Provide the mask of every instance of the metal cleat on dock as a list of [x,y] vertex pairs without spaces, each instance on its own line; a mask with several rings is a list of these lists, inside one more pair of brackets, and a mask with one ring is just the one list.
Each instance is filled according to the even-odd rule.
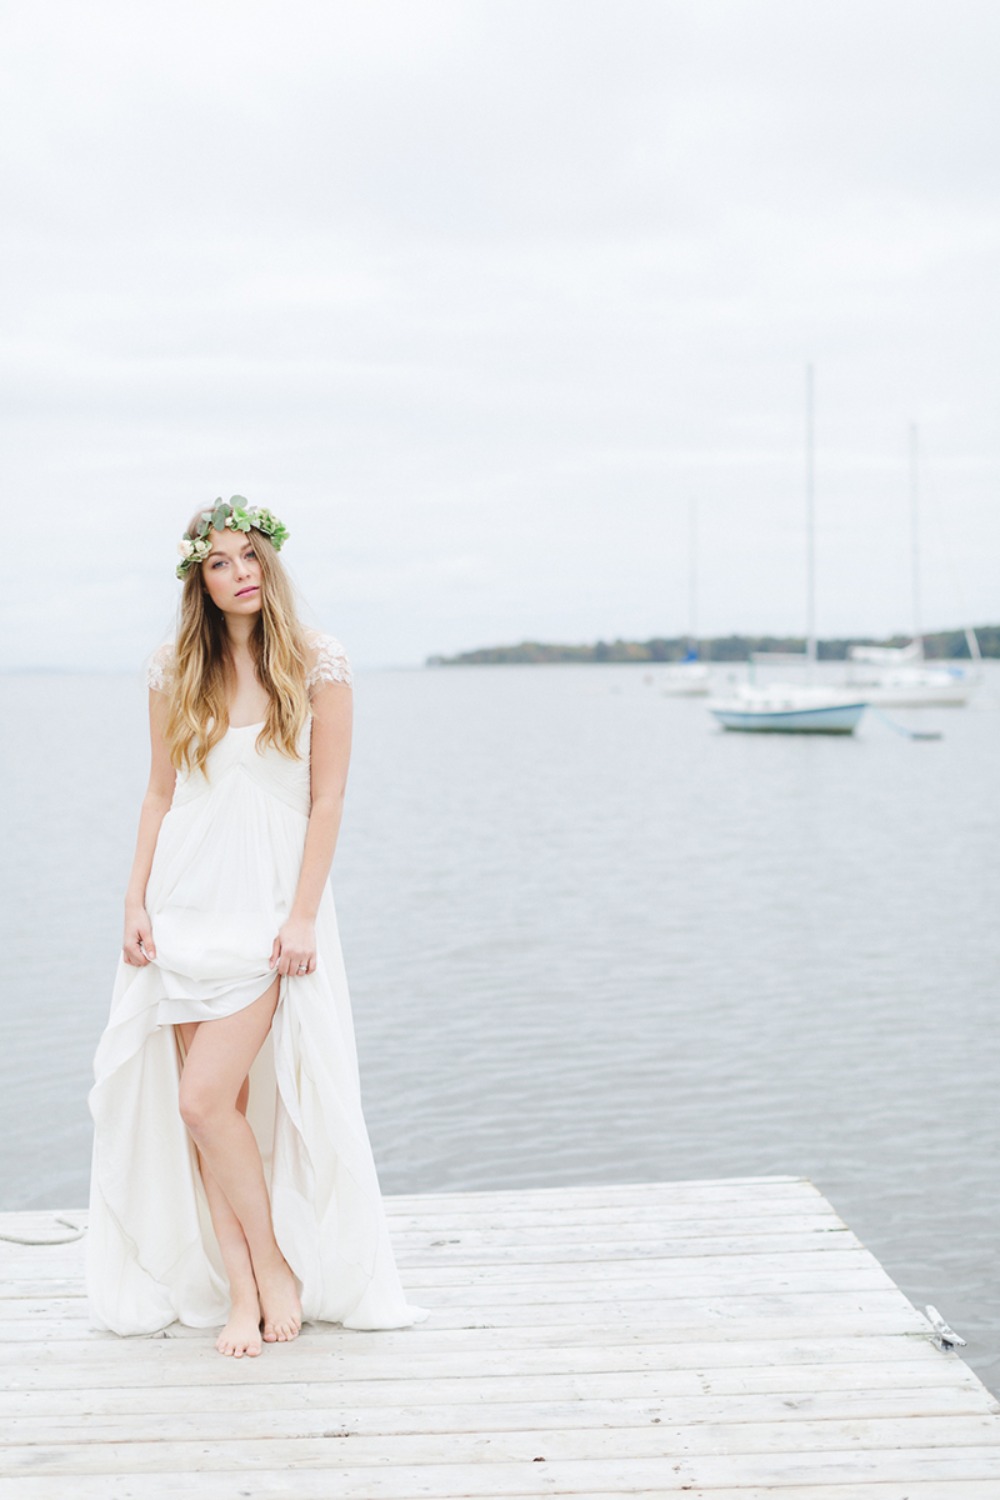
[[928,1304],[925,1309],[925,1315],[935,1331],[936,1341],[943,1350],[966,1346],[967,1341],[950,1328],[936,1308]]

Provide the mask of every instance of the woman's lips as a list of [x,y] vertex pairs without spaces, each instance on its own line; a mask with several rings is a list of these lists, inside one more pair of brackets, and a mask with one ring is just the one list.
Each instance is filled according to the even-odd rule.
[[244,597],[250,594],[258,591],[258,586],[250,586],[237,592],[236,597]]

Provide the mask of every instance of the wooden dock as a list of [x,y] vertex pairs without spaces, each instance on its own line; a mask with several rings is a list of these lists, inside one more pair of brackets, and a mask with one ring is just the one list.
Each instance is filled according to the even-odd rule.
[[[1000,1420],[997,1403],[961,1359],[936,1347],[926,1322],[810,1183],[790,1178],[762,1179],[395,1197],[387,1201],[404,1281],[414,1299],[434,1309],[429,1322],[408,1330],[370,1334],[310,1325],[297,1342],[236,1363],[215,1354],[210,1336],[178,1328],[158,1337],[123,1340],[88,1330],[82,1283],[82,1244],[0,1245],[4,1317],[0,1406],[0,1497],[12,1500],[392,1500],[564,1496],[597,1500],[629,1494],[723,1500],[999,1500]],[[53,1214],[0,1214],[0,1234],[44,1240],[71,1233]]]

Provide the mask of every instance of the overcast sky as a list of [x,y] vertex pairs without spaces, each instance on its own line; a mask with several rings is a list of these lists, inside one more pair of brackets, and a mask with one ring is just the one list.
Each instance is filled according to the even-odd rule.
[[689,625],[689,511],[698,511],[698,626],[705,633],[802,630],[804,615],[804,370],[816,364],[818,623],[821,635],[910,630],[907,428],[919,427],[924,626],[1000,620],[1000,133],[997,91],[1000,7],[987,0],[288,0],[34,1],[0,6],[2,322],[3,665],[133,666],[172,631],[176,542],[194,508],[237,492],[277,511],[293,535],[283,553],[317,622],[341,636],[361,665],[418,663],[429,653],[532,638],[570,641],[683,632]]

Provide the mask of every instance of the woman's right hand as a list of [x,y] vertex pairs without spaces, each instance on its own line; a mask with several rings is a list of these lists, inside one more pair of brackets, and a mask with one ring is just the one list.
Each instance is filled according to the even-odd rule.
[[138,967],[145,967],[156,955],[153,941],[151,922],[144,906],[126,905],[123,945],[123,959],[126,964]]

